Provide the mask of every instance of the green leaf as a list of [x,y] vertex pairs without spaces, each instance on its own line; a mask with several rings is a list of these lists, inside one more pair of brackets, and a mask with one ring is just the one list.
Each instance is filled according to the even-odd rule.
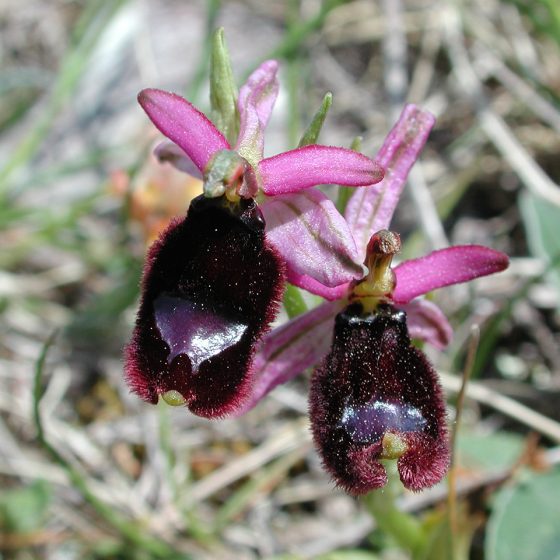
[[0,499],[0,526],[4,531],[18,533],[28,533],[40,528],[45,520],[47,510],[51,500],[51,490],[49,485],[44,481],[36,481],[26,487],[4,491]]
[[513,465],[518,459],[524,448],[524,441],[522,437],[516,434],[508,432],[496,432],[498,433],[480,435],[480,434],[459,433],[458,448],[459,462],[461,467],[488,470],[498,470],[505,469]]
[[299,142],[298,147],[306,146],[312,144],[316,144],[327,114],[332,104],[332,93],[327,92],[323,98],[321,106],[315,114],[310,124]]
[[239,116],[237,108],[237,89],[234,81],[229,54],[225,42],[223,28],[219,28],[213,35],[211,54],[210,87],[210,96],[212,111],[212,120],[233,146],[239,131]]
[[529,193],[524,193],[520,201],[520,209],[526,232],[530,251],[535,256],[542,258],[551,265],[546,278],[560,290],[560,237],[558,233],[558,225],[560,221],[560,208],[541,198]]
[[516,486],[503,489],[496,498],[488,525],[485,546],[485,559],[490,560],[509,560],[513,559],[534,560],[560,560],[560,468],[544,474],[536,475],[530,474]]

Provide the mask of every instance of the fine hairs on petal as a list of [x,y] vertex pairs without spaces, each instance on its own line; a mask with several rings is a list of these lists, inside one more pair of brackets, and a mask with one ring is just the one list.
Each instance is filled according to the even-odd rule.
[[200,196],[192,202],[186,219],[174,221],[150,249],[142,282],[142,298],[132,339],[125,352],[125,373],[131,389],[147,402],[156,403],[159,397],[171,391],[181,395],[185,403],[193,413],[208,417],[219,417],[234,412],[247,396],[251,383],[251,365],[257,342],[267,331],[277,312],[285,281],[283,262],[266,240],[264,233],[264,219],[253,200],[242,200],[237,204],[226,202],[225,197],[210,200]]
[[376,313],[363,315],[360,304],[356,304],[337,315],[332,350],[313,374],[310,395],[310,416],[314,441],[325,467],[337,484],[353,495],[360,495],[381,487],[386,483],[386,472],[379,459],[386,458],[385,438],[389,437],[401,447],[398,460],[398,468],[402,482],[408,489],[417,490],[436,484],[444,475],[449,465],[449,452],[444,400],[435,372],[423,353],[411,345],[407,330],[405,313],[389,305],[381,305]]

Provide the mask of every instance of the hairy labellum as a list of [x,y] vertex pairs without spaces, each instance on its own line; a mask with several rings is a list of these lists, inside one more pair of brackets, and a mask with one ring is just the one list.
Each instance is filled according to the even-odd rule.
[[192,201],[186,218],[174,221],[149,250],[142,284],[142,298],[132,339],[125,351],[125,370],[129,385],[141,398],[155,405],[160,395],[175,404],[185,404],[196,414],[208,417],[224,416],[240,405],[247,393],[250,383],[250,368],[256,342],[264,335],[276,314],[284,283],[284,267],[281,259],[266,241],[262,214],[252,199],[231,203],[225,196],[211,199],[200,196]]
[[353,304],[336,317],[333,345],[330,352],[314,373],[310,396],[310,414],[314,440],[326,468],[340,486],[350,493],[358,495],[383,486],[387,480],[386,471],[379,459],[398,459],[398,470],[403,483],[408,489],[419,490],[437,483],[445,474],[450,460],[445,419],[445,405],[435,372],[423,353],[411,345],[406,323],[406,314],[388,304],[380,305],[375,313],[364,315],[360,304]]

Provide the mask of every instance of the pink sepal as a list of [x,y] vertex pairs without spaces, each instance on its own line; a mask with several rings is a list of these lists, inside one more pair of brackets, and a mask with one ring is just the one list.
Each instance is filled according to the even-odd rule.
[[148,116],[159,130],[168,138],[180,147],[188,156],[199,170],[203,172],[206,166],[216,152],[230,147],[226,139],[206,116],[185,99],[175,94],[156,89],[143,89],[138,96],[138,101]]
[[297,274],[288,270],[287,279],[291,284],[306,290],[316,295],[320,296],[329,301],[334,301],[343,298],[348,294],[350,283],[346,283],[330,288],[318,282],[309,276]]
[[250,76],[239,92],[238,107],[240,118],[240,130],[237,142],[236,149],[240,154],[253,164],[262,159],[264,143],[264,131],[269,119],[278,94],[279,86],[277,78],[278,64],[276,60],[269,60],[262,63]]
[[338,184],[348,186],[364,186],[379,182],[383,176],[383,169],[378,163],[357,152],[345,148],[316,145],[309,145],[297,149],[285,152],[263,160],[259,163],[258,169],[262,180],[263,191],[268,195],[276,195],[295,192],[314,186],[324,184]]
[[441,287],[466,282],[477,278],[504,270],[509,265],[509,258],[503,253],[478,245],[464,245],[451,247],[433,252],[423,257],[406,261],[397,266],[394,270],[397,277],[397,285],[392,297],[396,303],[406,303],[419,296]]
[[361,258],[365,257],[365,250],[368,241],[372,234],[382,229],[387,229],[406,182],[409,171],[419,155],[435,122],[435,117],[429,113],[421,110],[414,105],[406,105],[398,121],[386,138],[376,158],[378,162],[386,171],[382,182],[374,188],[360,189],[355,192],[350,199],[345,211],[345,215],[358,247],[362,248]]
[[162,140],[155,148],[153,153],[158,160],[163,163],[164,162],[170,163],[173,167],[198,179],[202,179],[202,173],[187,154],[178,146],[170,140]]
[[397,306],[406,312],[408,329],[410,337],[420,339],[431,344],[438,349],[443,349],[451,342],[453,335],[453,330],[446,317],[439,307],[431,301],[424,299],[418,299],[405,304]]

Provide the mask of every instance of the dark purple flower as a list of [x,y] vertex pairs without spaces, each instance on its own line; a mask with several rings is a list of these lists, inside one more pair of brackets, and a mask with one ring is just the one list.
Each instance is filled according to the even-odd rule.
[[356,496],[381,487],[387,482],[387,474],[379,459],[398,459],[398,469],[404,485],[413,490],[419,490],[438,482],[446,472],[449,460],[444,402],[435,372],[423,353],[411,345],[406,323],[406,314],[391,305],[380,305],[375,313],[365,313],[359,303],[350,306],[336,317],[333,342],[330,352],[314,373],[310,394],[310,415],[314,441],[321,455],[325,467],[339,486]]
[[331,350],[313,375],[310,394],[310,417],[314,440],[325,466],[338,484],[353,494],[362,494],[385,485],[387,478],[381,459],[398,459],[398,468],[403,485],[415,491],[438,482],[446,472],[449,461],[444,401],[435,372],[423,352],[411,345],[405,312],[392,305],[392,294],[395,288],[396,276],[390,266],[392,258],[400,249],[399,236],[383,229],[373,236],[368,244],[366,258],[369,275],[351,288],[349,307],[336,316]]
[[125,372],[130,387],[145,400],[156,404],[160,395],[170,404],[186,404],[193,413],[209,417],[222,416],[237,408],[247,394],[251,379],[248,373],[256,343],[268,329],[276,313],[284,287],[284,266],[282,260],[266,242],[262,214],[252,199],[231,203],[224,197],[210,199],[200,196],[192,201],[186,220],[176,220],[150,248],[143,279],[142,298],[132,339],[126,350]]
[[[402,262],[393,269],[396,279],[396,286],[392,294],[392,302],[398,308],[406,312],[410,337],[420,339],[440,349],[448,345],[452,337],[452,329],[443,312],[434,302],[418,297],[445,286],[469,281],[504,270],[508,265],[508,256],[498,251],[478,245],[465,245],[441,249],[419,258]],[[255,383],[250,397],[239,412],[245,412],[254,406],[277,385],[288,381],[306,369],[320,362],[329,351],[335,318],[348,304],[351,286],[349,282],[330,287],[305,274],[294,274],[293,268],[288,271],[289,281],[329,300],[282,325],[265,336],[259,346],[254,361]],[[345,217],[354,238],[360,262],[364,262],[368,244],[373,233],[388,228],[405,184],[408,173],[421,151],[435,120],[433,116],[413,105],[407,105],[398,121],[387,137],[376,158],[386,169],[385,178],[374,188],[362,188],[355,191],[347,205]]]

